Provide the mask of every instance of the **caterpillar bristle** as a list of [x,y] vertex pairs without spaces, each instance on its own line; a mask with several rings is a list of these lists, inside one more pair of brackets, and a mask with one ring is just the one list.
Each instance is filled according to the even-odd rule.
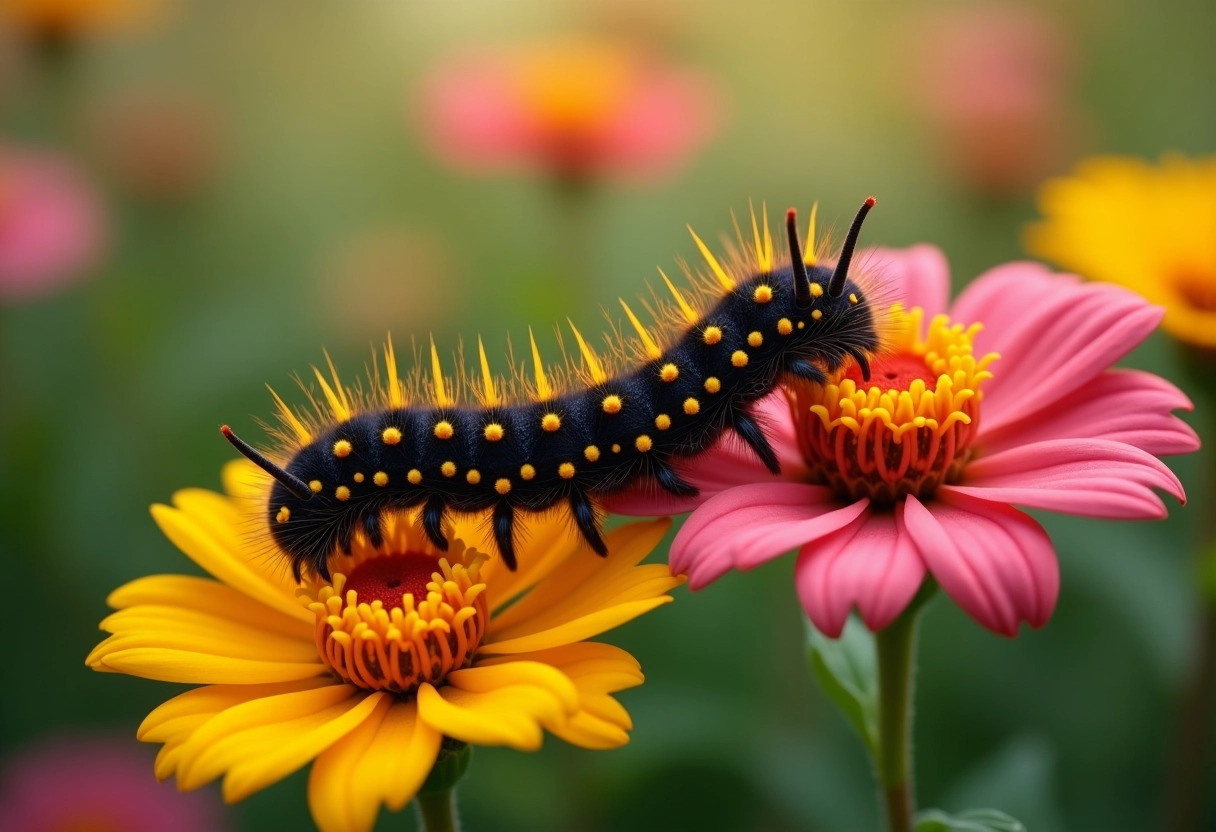
[[602,384],[608,377],[599,358],[585,340],[570,318],[566,318],[577,343],[585,370],[593,384]]
[[630,323],[636,332],[640,340],[647,359],[652,360],[658,360],[662,355],[662,350],[631,309],[624,299],[618,299]]
[[480,400],[484,407],[497,407],[502,401],[498,394],[495,378],[490,368],[482,339],[479,334],[478,343],[479,362],[482,374],[482,384]]
[[535,401],[543,402],[553,398],[553,391],[545,372],[545,366],[540,356],[540,352],[531,327],[528,328],[533,364],[533,371],[535,386]]
[[687,227],[700,252],[725,293],[733,292],[737,284],[725,271],[707,246],[690,226]]
[[[817,264],[816,241],[816,226],[818,202],[812,204],[809,218],[806,243],[802,258],[803,264],[807,267],[813,267]],[[796,254],[792,259],[797,259]]]

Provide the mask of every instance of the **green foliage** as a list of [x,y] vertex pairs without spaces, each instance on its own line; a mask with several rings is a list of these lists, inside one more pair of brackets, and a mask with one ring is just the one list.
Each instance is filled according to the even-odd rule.
[[956,815],[949,815],[939,810],[929,810],[921,813],[918,817],[916,832],[1027,832],[1026,827],[1019,821],[997,810],[990,809],[966,810]]
[[877,750],[879,738],[878,715],[878,688],[875,641],[873,636],[856,617],[851,616],[839,639],[829,639],[808,623],[809,660],[815,677],[829,697],[857,731],[867,746],[873,759],[877,759]]

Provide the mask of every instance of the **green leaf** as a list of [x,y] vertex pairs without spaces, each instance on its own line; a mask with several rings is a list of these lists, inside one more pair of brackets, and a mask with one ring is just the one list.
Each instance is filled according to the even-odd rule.
[[916,832],[1026,832],[1026,827],[1019,821],[1000,811],[991,809],[965,811],[953,816],[938,810],[927,810],[918,815]]
[[809,659],[812,670],[817,680],[829,697],[858,732],[867,745],[872,756],[876,759],[879,738],[878,717],[878,689],[875,639],[856,616],[851,616],[839,639],[830,639],[808,624]]
[[1209,603],[1216,603],[1216,544],[1211,544],[1199,557],[1199,582],[1204,599]]

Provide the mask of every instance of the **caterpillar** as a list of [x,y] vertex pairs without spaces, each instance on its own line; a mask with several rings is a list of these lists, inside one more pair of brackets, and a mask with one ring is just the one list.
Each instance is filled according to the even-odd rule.
[[423,531],[440,550],[446,550],[445,513],[489,512],[493,540],[506,567],[516,569],[516,513],[539,512],[563,505],[592,551],[607,554],[596,499],[648,478],[673,495],[694,496],[698,491],[679,473],[679,463],[702,453],[727,431],[733,431],[772,472],[779,473],[777,457],[749,406],[790,376],[822,385],[850,356],[869,380],[869,356],[880,347],[876,320],[864,288],[847,275],[862,223],[876,200],[867,197],[850,225],[834,268],[819,264],[814,251],[814,209],[805,252],[799,239],[795,210],[786,213],[789,263],[777,262],[767,221],[761,234],[752,213],[753,259],[736,256],[725,269],[693,231],[693,237],[710,270],[699,275],[686,268],[691,280],[701,279],[703,299],[717,299],[700,313],[660,270],[682,325],[662,348],[622,299],[622,306],[639,339],[644,361],[612,374],[572,324],[581,357],[578,389],[556,393],[531,339],[535,388],[529,401],[507,402],[500,393],[479,338],[482,383],[474,388],[477,405],[458,405],[431,341],[433,392],[428,404],[407,404],[390,344],[384,353],[390,383],[378,406],[353,407],[332,366],[334,386],[315,372],[335,419],[312,430],[273,393],[295,451],[282,467],[222,426],[221,431],[235,448],[274,479],[265,513],[273,540],[290,561],[297,582],[305,569],[328,580],[331,555],[349,551],[355,533],[362,532],[373,545],[381,545],[384,513],[419,507]]

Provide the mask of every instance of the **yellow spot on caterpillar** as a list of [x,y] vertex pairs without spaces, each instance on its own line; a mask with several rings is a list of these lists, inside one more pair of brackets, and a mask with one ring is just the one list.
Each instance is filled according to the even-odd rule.
[[376,486],[383,487],[387,485],[389,481],[389,478],[386,472],[381,471],[375,473],[373,477],[373,481]]
[[763,345],[763,335],[758,331],[754,331],[748,334],[748,344],[755,349]]
[[806,241],[803,258],[804,264],[810,267],[816,265],[817,260],[815,254],[816,223],[818,202],[812,204]]
[[693,416],[699,413],[700,409],[700,402],[694,397],[688,397],[683,404],[683,410],[686,415]]
[[670,383],[678,379],[679,375],[679,369],[674,363],[668,363],[663,365],[659,374],[662,381]]
[[773,292],[770,286],[762,284],[756,288],[753,294],[753,298],[756,303],[763,304],[769,303],[773,297]]
[[399,378],[395,353],[390,335],[387,339],[384,351],[386,370],[386,376],[390,407],[397,408],[403,407],[405,403],[404,388]]
[[316,479],[309,481],[309,486],[310,490],[314,493],[319,493],[323,490],[323,485],[321,481]]
[[605,397],[602,402],[602,408],[605,413],[612,414],[616,414],[621,411],[623,404],[619,396],[613,394]]
[[771,271],[773,260],[773,242],[767,218],[767,204],[762,202],[763,222],[763,240],[758,228],[754,208],[749,199],[749,209],[751,216],[754,246],[757,265],[760,272],[766,273]]
[[388,427],[383,430],[381,438],[384,444],[389,445],[395,445],[399,444],[402,438],[402,433],[397,427]]
[[289,508],[286,506],[282,506],[276,514],[276,521],[281,524],[287,522],[290,518],[291,513]]
[[442,420],[435,425],[433,430],[434,436],[441,440],[448,440],[454,435],[454,429],[450,422],[446,420]]
[[341,384],[335,367],[327,352],[325,356],[333,379],[333,387],[328,383],[317,367],[313,367],[315,375],[321,387],[325,397],[337,422],[345,422],[351,418],[350,406],[345,389]]
[[557,414],[551,413],[547,413],[542,417],[541,426],[544,431],[552,433],[558,431],[561,426],[561,419]]
[[470,469],[466,475],[466,481],[471,485],[475,485],[479,484],[481,480],[481,476],[479,471],[475,469]]
[[551,398],[553,394],[552,389],[545,374],[544,367],[531,327],[529,327],[529,335],[534,366],[534,373],[536,381],[536,401],[545,401]]
[[291,409],[286,405],[273,388],[267,387],[275,401],[282,421],[292,429],[301,445],[311,444],[313,438],[311,433]]
[[365,478],[364,474],[360,472],[356,472],[353,476],[353,481],[356,483],[363,483]]
[[536,471],[533,465],[529,464],[524,464],[520,469],[520,475],[523,480],[528,481],[532,480],[535,477]]
[[801,330],[805,328],[805,322],[800,320],[797,324],[797,329]]
[[667,288],[674,298],[687,323],[694,324],[698,321],[699,317],[696,311],[691,307],[677,290],[660,267],[658,270]]
[[722,330],[717,326],[707,326],[703,333],[703,340],[708,345],[715,345],[721,341],[722,337]]
[[655,419],[655,425],[658,430],[666,430],[670,428],[672,422],[670,416],[666,414],[659,414]]
[[457,471],[457,465],[452,461],[445,461],[439,468],[444,477],[454,477]]
[[448,386],[444,380],[436,346],[432,335],[430,342],[430,347],[435,403],[441,407],[448,407],[454,403]]
[[498,423],[490,423],[485,426],[484,431],[484,437],[487,441],[494,442],[500,441],[504,435],[504,429],[502,425]]
[[793,331],[793,323],[787,318],[783,318],[778,321],[777,328],[780,335],[787,336]]
[[407,479],[411,484],[416,485],[420,484],[422,480],[422,473],[417,469],[411,469],[407,475]]
[[558,472],[560,477],[564,479],[572,479],[575,474],[575,466],[569,462],[564,462],[559,465]]
[[732,365],[738,368],[741,368],[747,365],[749,359],[747,353],[741,350],[737,350],[732,354],[731,361]]
[[574,325],[572,321],[568,318],[569,325],[575,337],[587,371],[595,384],[600,384],[607,380],[607,375],[604,371],[598,357],[585,341],[581,334]]
[[715,394],[719,392],[721,388],[721,383],[719,378],[710,376],[704,383],[704,389],[711,394]]
[[852,305],[855,305],[859,303],[859,299],[855,293],[850,293],[849,300]]
[[816,309],[812,311],[811,316],[813,319],[817,321],[821,319],[823,314],[822,310]]
[[734,291],[736,284],[734,280],[724,271],[716,259],[705,244],[696,234],[689,225],[688,228],[697,246],[722,288],[728,293]]
[[332,451],[335,456],[340,458],[344,458],[350,455],[352,451],[352,444],[347,440],[343,439],[335,442],[332,448]]
[[498,395],[493,375],[490,368],[482,340],[478,335],[478,348],[480,365],[483,379],[480,400],[484,407],[495,407],[502,401]]
[[611,451],[615,454],[619,454],[621,449],[621,445],[614,443],[611,447]]
[[823,294],[823,288],[820,284],[816,282],[812,282],[810,285],[810,291],[813,298],[820,298]]
[[498,478],[495,483],[495,489],[498,494],[505,495],[511,491],[511,481],[507,478]]
[[344,501],[349,500],[351,493],[350,489],[346,486],[338,486],[335,490],[335,497],[340,501]]
[[637,333],[643,345],[647,357],[651,360],[656,360],[661,357],[662,353],[657,344],[643,326],[628,305],[623,299],[619,299],[622,306],[631,324]]
[[651,438],[647,435],[643,434],[638,436],[634,443],[637,450],[643,453],[648,452],[653,446]]
[[596,445],[589,445],[584,450],[584,457],[590,462],[596,462],[600,457],[600,451]]

